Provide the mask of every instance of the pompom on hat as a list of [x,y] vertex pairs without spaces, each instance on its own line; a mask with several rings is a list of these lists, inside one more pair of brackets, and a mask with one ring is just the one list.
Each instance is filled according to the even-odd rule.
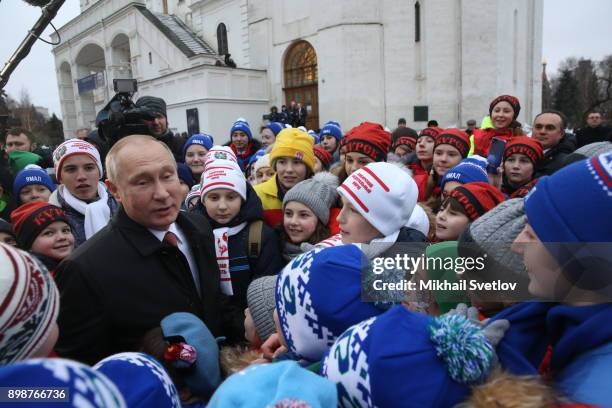
[[418,198],[418,187],[410,175],[397,166],[389,163],[379,162],[369,164],[352,173],[338,188],[338,193],[343,197],[375,228],[385,236],[395,233],[408,222]]
[[56,177],[59,182],[61,182],[61,173],[63,164],[67,158],[77,155],[85,155],[91,158],[97,166],[99,171],[99,178],[102,178],[104,174],[104,170],[102,164],[99,152],[91,143],[78,139],[71,139],[64,142],[57,147],[53,153],[53,159]]
[[338,338],[324,359],[322,371],[323,376],[336,383],[339,393],[339,406],[386,407],[396,406],[399,401],[410,401],[410,406],[429,407],[450,407],[462,401],[469,395],[471,385],[483,380],[491,370],[494,348],[479,327],[461,315],[446,315],[436,318],[411,312],[400,305],[377,317],[370,318],[350,328]]
[[270,122],[269,124],[265,126],[267,128],[271,130],[276,137],[284,127],[282,123],[278,122]]
[[245,133],[248,137],[248,140],[251,141],[252,139],[252,134],[249,123],[244,118],[240,118],[235,121],[230,130],[230,137],[237,131],[241,131]]
[[64,389],[66,398],[62,400],[58,400],[56,404],[40,403],[36,406],[55,406],[101,408],[127,408],[128,406],[117,386],[103,374],[83,364],[73,361],[60,358],[47,358],[43,359],[34,359],[4,366],[0,366],[0,383],[4,387],[17,388],[27,388],[40,387],[46,389]]
[[[317,248],[297,257],[279,273],[276,290],[276,306],[282,332],[290,351],[309,361],[318,361],[342,332],[352,325],[365,319],[381,314],[382,310],[373,304],[361,301],[362,285],[362,269],[367,268],[370,262],[356,245],[342,245],[323,249]],[[331,296],[329,288],[334,288]]]
[[498,103],[502,102],[506,102],[511,105],[513,109],[514,115],[513,119],[516,120],[520,112],[521,108],[519,100],[515,97],[510,95],[500,95],[493,100],[490,104],[489,109],[489,115],[491,115],[493,110]]
[[312,137],[306,133],[296,128],[284,128],[278,135],[270,153],[270,159],[273,166],[278,158],[283,157],[293,158],[301,160],[311,172],[314,172],[315,156],[313,151],[314,141]]
[[[43,265],[31,255],[6,244],[0,243],[0,302],[3,306],[0,316],[0,365],[9,364],[32,357],[44,343],[50,334],[57,319],[59,311],[59,292],[51,275]],[[0,381],[4,387],[10,384]],[[21,386],[27,385],[16,383]]]
[[434,149],[440,145],[446,144],[455,147],[459,152],[463,158],[466,158],[470,149],[470,139],[468,134],[461,130],[456,128],[450,128],[442,131],[435,139],[435,144]]
[[319,133],[319,137],[322,139],[325,136],[330,136],[334,137],[338,142],[342,139],[343,135],[340,125],[336,122],[331,121],[324,124]]
[[456,200],[463,208],[470,221],[474,221],[499,204],[504,201],[504,196],[500,191],[488,183],[482,182],[472,182],[457,187],[448,194],[448,197]]
[[181,404],[178,392],[174,384],[161,364],[152,357],[144,353],[130,352],[124,352],[107,357],[93,366],[94,370],[103,374],[116,385],[130,408],[164,408],[168,407],[180,408]]
[[376,162],[385,162],[391,143],[391,134],[385,130],[380,124],[369,122],[364,122],[359,125],[351,129],[345,136],[342,146],[346,153],[355,152],[363,154],[369,157]]

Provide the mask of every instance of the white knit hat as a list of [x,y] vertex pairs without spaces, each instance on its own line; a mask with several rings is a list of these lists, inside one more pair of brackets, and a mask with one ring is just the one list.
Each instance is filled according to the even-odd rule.
[[430,225],[429,219],[424,209],[419,205],[415,205],[415,206],[406,226],[406,227],[415,229],[421,232],[427,237],[429,233]]
[[369,164],[351,174],[338,188],[338,193],[352,204],[355,209],[374,227],[385,236],[392,234],[408,223],[418,198],[418,187],[410,175],[394,164],[383,162],[376,162]]
[[210,191],[216,189],[228,189],[237,192],[245,201],[247,189],[246,185],[247,181],[243,173],[238,169],[218,164],[217,160],[208,166],[202,175],[201,182],[201,199],[203,200],[206,194]]
[[53,159],[55,172],[57,180],[61,182],[61,172],[64,161],[69,157],[81,154],[88,156],[94,160],[99,170],[101,179],[103,176],[104,172],[99,152],[98,151],[95,146],[83,140],[75,138],[65,141],[56,148],[53,153]]
[[216,164],[221,164],[229,166],[233,166],[240,170],[237,158],[235,154],[229,146],[223,146],[215,145],[209,150],[205,156],[204,162],[204,166],[205,170],[212,162],[219,162]]
[[255,174],[259,169],[269,167],[271,167],[270,158],[270,154],[266,154],[262,156],[255,162],[254,169]]
[[45,267],[31,255],[14,247],[0,243],[0,305],[4,305],[0,314],[0,366],[29,358],[34,354],[47,339],[58,316],[59,310],[59,293],[52,277]]

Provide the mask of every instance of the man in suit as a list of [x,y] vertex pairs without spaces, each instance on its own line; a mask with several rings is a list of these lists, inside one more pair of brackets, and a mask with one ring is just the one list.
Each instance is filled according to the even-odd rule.
[[59,268],[56,281],[61,295],[59,322],[60,336],[55,350],[61,356],[92,364],[111,354],[138,349],[142,337],[148,330],[159,326],[161,319],[174,312],[190,312],[202,319],[215,336],[222,334],[221,322],[223,303],[211,227],[204,218],[180,211],[181,190],[172,153],[166,145],[150,136],[134,135],[119,140],[108,153],[106,163],[108,177],[107,186],[121,207],[109,224],[77,249]]

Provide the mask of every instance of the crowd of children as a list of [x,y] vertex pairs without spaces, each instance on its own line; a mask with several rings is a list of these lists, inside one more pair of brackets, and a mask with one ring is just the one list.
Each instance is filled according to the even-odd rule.
[[[194,134],[184,143],[177,173],[184,188],[181,210],[200,214],[210,224],[224,300],[223,338],[216,338],[198,316],[179,310],[165,317],[142,337],[139,348],[107,357],[91,367],[54,355],[57,338],[60,295],[54,281],[59,263],[108,224],[120,207],[102,181],[106,173],[95,145],[79,139],[66,140],[53,153],[55,181],[44,169],[31,164],[13,176],[11,219],[0,220],[0,387],[63,387],[69,391],[63,400],[75,406],[108,407],[367,407],[612,406],[612,389],[608,385],[612,367],[612,247],[612,142],[590,144],[565,157],[553,172],[541,172],[551,147],[546,136],[526,135],[517,121],[521,105],[516,97],[501,94],[489,104],[491,126],[468,133],[456,128],[427,127],[419,132],[403,126],[391,132],[378,123],[364,122],[345,132],[337,121],[325,122],[318,134],[271,121],[260,129],[261,142],[255,138],[248,122],[240,117],[231,127],[227,146],[215,145],[213,135]],[[463,279],[452,267],[423,267],[411,275],[395,264],[380,275],[373,266],[377,258],[461,256],[475,249],[489,259],[480,279],[507,278],[522,282],[521,300],[487,297],[475,291],[454,291],[452,301],[442,291],[398,289],[397,282],[421,283],[444,276],[449,282]]]

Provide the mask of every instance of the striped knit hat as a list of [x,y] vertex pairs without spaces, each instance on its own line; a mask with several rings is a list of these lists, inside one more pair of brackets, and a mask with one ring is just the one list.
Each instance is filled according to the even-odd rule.
[[499,204],[504,201],[504,196],[500,191],[488,183],[482,182],[472,182],[457,187],[449,193],[448,197],[456,200],[463,208],[470,221],[474,221]]

